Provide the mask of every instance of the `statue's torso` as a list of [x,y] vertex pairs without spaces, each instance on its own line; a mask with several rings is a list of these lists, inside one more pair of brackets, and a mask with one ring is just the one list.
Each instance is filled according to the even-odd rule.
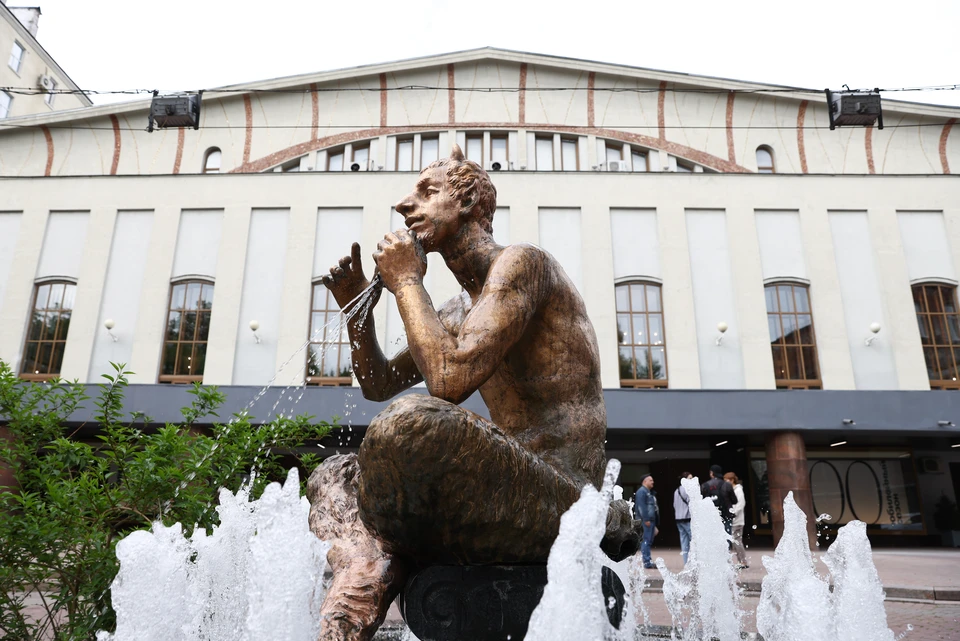
[[[600,358],[595,333],[579,294],[554,257],[537,248],[544,272],[536,310],[520,340],[510,348],[492,376],[480,386],[480,392],[490,412],[492,420],[508,435],[580,484],[590,482],[600,487],[605,462],[604,445],[606,418],[600,375]],[[447,307],[444,323],[450,333],[459,334],[461,324],[476,303],[465,291]]]

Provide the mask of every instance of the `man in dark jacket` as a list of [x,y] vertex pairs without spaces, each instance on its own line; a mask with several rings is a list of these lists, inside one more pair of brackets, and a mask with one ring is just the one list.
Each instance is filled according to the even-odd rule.
[[649,569],[657,567],[651,561],[651,547],[655,536],[658,532],[659,514],[655,493],[653,492],[654,478],[648,474],[641,477],[641,485],[635,496],[634,512],[635,518],[643,523],[643,537],[641,547],[642,560],[645,568]]
[[723,521],[726,532],[730,534],[732,530],[731,524],[733,517],[730,508],[738,502],[732,485],[723,479],[723,471],[720,465],[713,465],[710,469],[710,479],[701,485],[701,493],[704,498],[709,498],[714,501]]

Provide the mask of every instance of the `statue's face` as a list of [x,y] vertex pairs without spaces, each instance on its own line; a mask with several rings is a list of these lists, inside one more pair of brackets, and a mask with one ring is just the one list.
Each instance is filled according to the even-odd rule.
[[399,201],[395,206],[396,211],[403,215],[406,226],[415,233],[425,252],[436,251],[456,235],[460,228],[460,203],[453,196],[446,178],[446,169],[442,167],[435,167],[422,172],[412,192]]

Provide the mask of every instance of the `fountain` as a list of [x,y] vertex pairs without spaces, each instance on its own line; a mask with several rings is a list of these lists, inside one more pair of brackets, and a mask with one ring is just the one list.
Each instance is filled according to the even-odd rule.
[[[486,173],[455,146],[450,156],[424,169],[413,192],[395,205],[409,229],[388,234],[373,255],[378,268],[370,282],[364,275],[358,243],[323,279],[343,310],[352,349],[354,371],[365,397],[384,401],[423,380],[430,394],[399,397],[371,421],[358,455],[331,456],[310,475],[306,499],[300,497],[297,470],[251,503],[247,490],[220,492],[220,523],[209,536],[201,530],[186,539],[179,524],[131,534],[116,546],[121,568],[112,588],[118,622],[115,634],[100,633],[98,641],[223,641],[269,639],[285,641],[368,641],[374,638],[396,596],[415,633],[429,640],[632,641],[645,634],[632,623],[642,611],[643,570],[632,563],[630,599],[623,603],[623,586],[609,564],[632,556],[640,546],[627,503],[613,498],[620,462],[604,460],[606,421],[596,338],[579,293],[553,256],[530,244],[499,247],[491,235],[497,193]],[[831,613],[821,628],[805,628],[807,589],[823,595],[823,583],[813,575],[799,508],[787,505],[788,533],[768,567],[762,625],[776,641],[804,638],[845,639],[831,623],[846,615],[870,631],[886,630],[881,595],[862,526],[842,528],[829,561],[838,589],[833,598],[814,602]],[[740,595],[721,517],[695,480],[682,481],[690,497],[693,539],[686,568],[674,575],[657,559],[674,628],[688,641],[741,639]],[[385,287],[396,296],[409,345],[391,360],[382,354],[369,312]],[[440,252],[464,290],[437,310],[424,287],[425,252]],[[488,405],[491,421],[457,405],[478,390]],[[287,386],[270,413],[285,397],[296,403]]]

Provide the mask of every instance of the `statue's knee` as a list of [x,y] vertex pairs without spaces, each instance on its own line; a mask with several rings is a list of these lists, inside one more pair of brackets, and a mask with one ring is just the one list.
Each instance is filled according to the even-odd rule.
[[453,415],[459,408],[451,403],[429,396],[417,394],[411,394],[395,400],[372,420],[367,430],[364,440],[364,449],[387,448],[391,450],[415,448],[424,442],[424,436],[428,440],[432,433],[449,424]]

